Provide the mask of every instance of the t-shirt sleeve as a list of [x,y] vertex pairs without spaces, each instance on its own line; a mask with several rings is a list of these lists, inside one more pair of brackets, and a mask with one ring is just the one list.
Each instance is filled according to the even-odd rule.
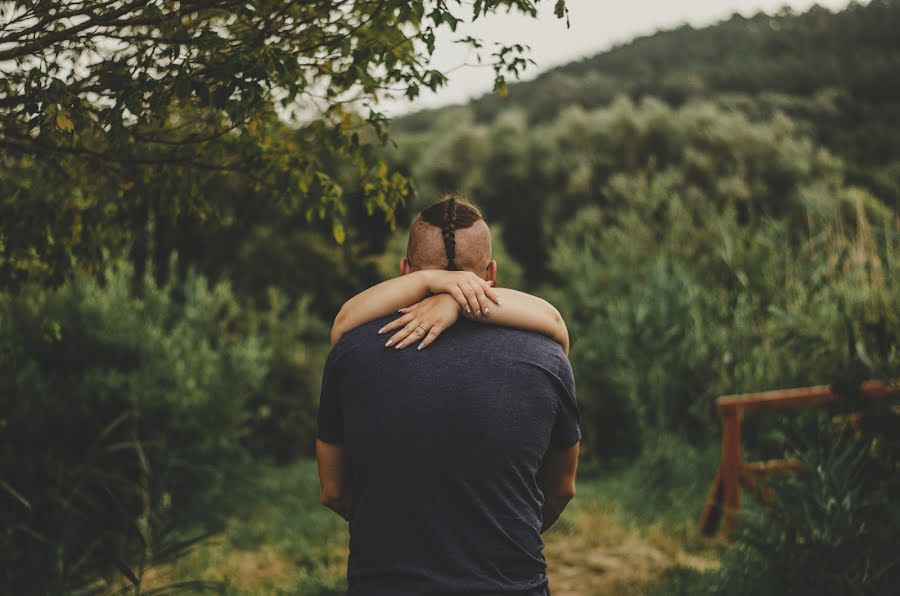
[[317,421],[317,435],[320,440],[327,443],[344,443],[344,425],[343,414],[340,403],[338,388],[338,366],[335,352],[333,349],[328,357],[323,372]]
[[560,406],[558,410],[552,431],[550,441],[551,447],[563,449],[570,447],[581,440],[580,416],[575,397],[575,385],[573,372],[569,360],[563,356],[558,369],[556,386]]

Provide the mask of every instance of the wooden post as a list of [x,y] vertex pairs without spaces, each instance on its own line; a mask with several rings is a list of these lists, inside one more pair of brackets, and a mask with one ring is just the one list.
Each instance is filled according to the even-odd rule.
[[722,428],[722,459],[720,469],[720,475],[722,490],[722,512],[727,533],[731,534],[737,527],[737,519],[736,515],[740,509],[740,479],[742,462],[741,443],[741,412],[739,408],[728,408],[723,411]]

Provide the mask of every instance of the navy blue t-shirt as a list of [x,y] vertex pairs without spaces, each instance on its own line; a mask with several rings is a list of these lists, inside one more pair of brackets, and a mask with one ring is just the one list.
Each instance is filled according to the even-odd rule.
[[581,438],[572,369],[560,347],[550,339],[534,333],[460,320],[425,350],[385,348],[377,330],[392,318],[386,318],[350,331],[334,347],[325,366],[318,419],[318,436],[323,442],[344,444],[349,461],[353,501],[350,519],[349,593],[370,595],[479,594],[544,594],[547,584],[540,532],[543,497],[536,475],[549,448],[569,448]]

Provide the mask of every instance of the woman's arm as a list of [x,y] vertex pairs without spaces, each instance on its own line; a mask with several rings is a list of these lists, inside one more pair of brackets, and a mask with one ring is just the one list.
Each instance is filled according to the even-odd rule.
[[491,306],[499,306],[500,301],[490,283],[469,272],[454,272],[439,270],[422,270],[382,282],[356,295],[343,305],[334,322],[331,335],[332,346],[347,332],[361,325],[397,311],[401,308],[420,301],[430,293],[438,294],[445,293],[451,295],[460,308],[481,317],[490,312]]
[[496,291],[502,303],[491,310],[487,317],[476,319],[469,317],[482,322],[537,332],[549,337],[561,345],[565,354],[569,353],[569,336],[566,324],[558,310],[551,304],[542,298],[516,290],[498,287]]
[[[468,314],[468,318],[481,322],[533,331],[548,336],[559,344],[567,355],[569,350],[569,336],[564,320],[556,308],[548,302],[538,297],[520,291],[499,288],[494,290],[500,299],[500,304],[492,308],[486,316],[478,317]],[[389,338],[385,345],[402,349],[420,340],[419,349],[427,347],[445,330],[454,323],[462,313],[457,303],[446,295],[438,295],[427,298],[412,306],[401,310],[404,314],[381,329],[379,333],[395,331],[394,335]]]

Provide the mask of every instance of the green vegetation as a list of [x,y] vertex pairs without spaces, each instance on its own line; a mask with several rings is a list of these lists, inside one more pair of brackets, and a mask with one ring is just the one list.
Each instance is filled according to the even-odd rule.
[[[864,4],[854,2],[837,14],[816,5],[803,14],[794,14],[786,7],[776,15],[758,14],[748,19],[738,14],[714,26],[699,30],[686,26],[633,40],[604,53],[549,70],[532,81],[511,84],[507,98],[485,96],[466,107],[478,123],[489,122],[510,109],[523,111],[530,123],[553,121],[569,106],[578,106],[588,110],[605,106],[622,94],[635,101],[654,96],[675,107],[691,100],[714,98],[754,118],[784,112],[809,130],[817,142],[845,160],[850,182],[870,187],[881,199],[896,207],[900,198],[900,140],[893,124],[900,118],[900,88],[896,74],[900,68],[900,13],[896,0],[873,0]],[[447,110],[420,112],[397,122],[402,131],[427,131]]]
[[[900,581],[893,539],[900,532],[897,411],[889,401],[870,411],[859,399],[832,408],[753,416],[744,422],[744,444],[750,460],[795,455],[807,463],[804,474],[772,480],[774,500],[750,502],[735,548],[702,543],[694,529],[719,459],[716,395],[831,383],[852,395],[860,380],[900,378],[899,186],[900,1],[876,0],[841,11],[733,17],[708,29],[661,32],[509,87],[508,95],[408,116],[391,124],[392,149],[382,117],[344,104],[347,90],[360,90],[363,105],[383,85],[435,86],[443,79],[418,59],[435,26],[454,27],[460,7],[437,2],[253,3],[212,2],[182,15],[181,4],[108,3],[94,16],[137,20],[74,32],[66,15],[78,3],[0,2],[0,58],[20,59],[0,87],[0,593],[215,591],[229,593],[341,593],[346,553],[346,526],[318,504],[312,449],[318,389],[331,319],[347,296],[395,272],[411,215],[447,190],[459,189],[483,207],[496,234],[501,283],[541,294],[559,307],[569,324],[584,427],[583,481],[573,508],[547,537],[553,585],[586,593],[885,594]],[[279,119],[322,87],[323,116],[290,123]],[[523,64],[520,49],[495,54],[498,91]],[[50,56],[89,59],[84,71],[30,67]],[[532,2],[474,2],[474,16],[511,5],[533,15]],[[8,36],[40,20],[19,58]],[[337,41],[322,25],[330,17],[349,36]],[[844,428],[848,411],[867,410],[860,426]],[[125,35],[121,51],[100,42]],[[160,48],[186,58],[159,58]]]
[[3,447],[2,462],[5,505],[0,514],[0,549],[4,554],[2,584],[9,593],[54,593],[95,583],[96,578],[121,573],[137,583],[148,568],[175,559],[194,537],[221,524],[221,495],[235,482],[234,469],[252,454],[282,458],[310,454],[319,375],[326,350],[327,327],[311,318],[303,302],[288,310],[273,292],[271,308],[258,312],[240,308],[227,283],[212,285],[192,273],[182,285],[158,287],[149,274],[141,283],[141,294],[133,295],[133,272],[126,268],[108,271],[100,282],[81,276],[56,291],[33,288],[21,295],[0,298],[0,335]]
[[[777,589],[790,594],[811,592],[832,595],[852,593],[869,594],[888,594],[896,589],[897,567],[900,561],[894,547],[900,519],[895,500],[899,489],[896,463],[900,452],[896,441],[900,434],[895,415],[891,428],[872,433],[870,428],[855,436],[848,430],[842,435],[836,432],[822,433],[799,453],[810,469],[805,473],[773,483],[778,508],[768,511],[755,510],[746,515],[738,547],[726,557],[724,572],[715,585],[720,594],[757,594]],[[883,415],[872,419],[882,423],[888,418]]]
[[[29,282],[58,283],[76,267],[95,267],[105,259],[103,250],[148,250],[140,229],[151,220],[160,236],[181,235],[192,222],[227,222],[234,202],[262,204],[322,222],[339,245],[343,242],[348,205],[363,205],[391,222],[395,208],[408,196],[407,178],[389,170],[376,149],[386,143],[385,118],[376,105],[385,90],[411,98],[443,84],[447,76],[429,66],[437,32],[503,9],[536,16],[538,3],[531,0],[479,0],[466,8],[439,0],[388,0],[377,2],[322,0],[300,2],[216,0],[193,2],[7,0],[0,2],[0,63],[5,64],[0,85],[0,148],[8,158],[0,162],[0,288],[14,288]],[[529,63],[520,44],[487,48],[477,38],[461,39],[493,67],[498,90]],[[555,12],[560,19],[567,14],[565,0],[555,0]]]
[[668,570],[648,592],[654,594],[730,594],[751,595],[772,593],[841,595],[850,593],[857,594],[886,595],[895,591],[899,559],[893,545],[900,522],[900,516],[895,505],[898,492],[898,416],[870,410],[862,427],[835,426],[828,416],[821,417],[818,431],[795,436],[786,453],[802,458],[808,468],[798,475],[776,478],[770,483],[774,499],[767,503],[755,501],[741,517],[742,524],[736,546],[723,553],[721,569],[714,573],[685,568]]
[[216,593],[235,594],[300,594],[337,595],[346,592],[346,564],[348,535],[345,522],[319,504],[318,481],[314,462],[302,460],[285,467],[276,467],[264,464],[242,467],[242,474],[247,482],[240,484],[238,490],[229,493],[230,509],[236,513],[226,521],[222,532],[213,538],[200,544],[174,565],[160,568],[150,582],[149,589],[168,583],[201,579],[218,585]]

